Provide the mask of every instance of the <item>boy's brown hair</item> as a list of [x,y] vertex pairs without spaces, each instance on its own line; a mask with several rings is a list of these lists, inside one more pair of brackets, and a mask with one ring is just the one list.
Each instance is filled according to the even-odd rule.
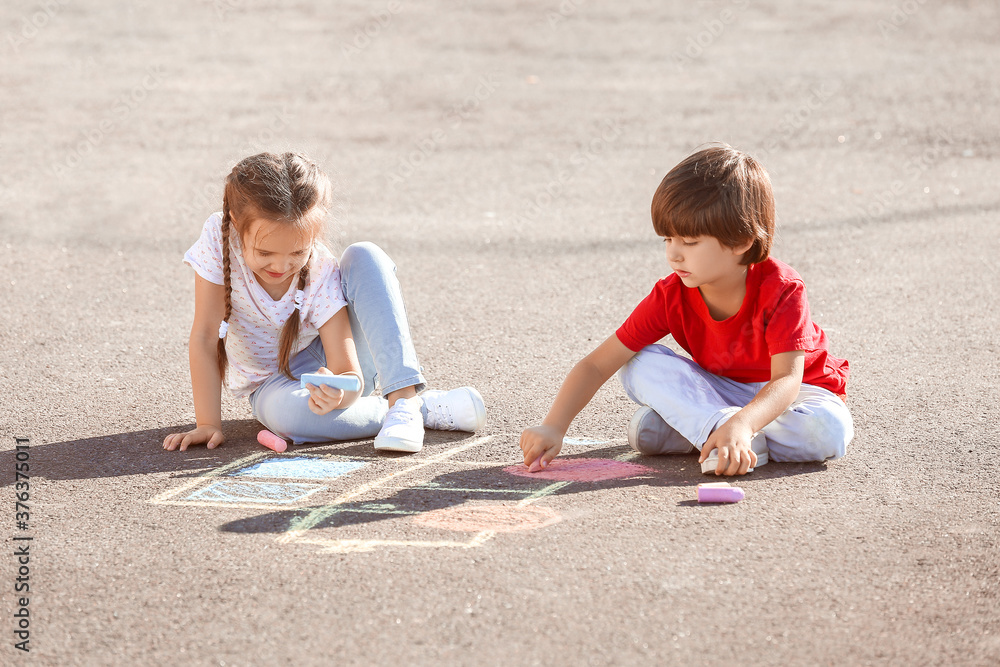
[[713,144],[688,155],[665,176],[654,195],[651,206],[652,222],[657,234],[664,237],[683,237],[712,236],[725,246],[733,248],[752,241],[752,245],[740,262],[745,265],[764,261],[769,255],[775,228],[775,208],[770,178],[761,164],[752,157],[725,144]]

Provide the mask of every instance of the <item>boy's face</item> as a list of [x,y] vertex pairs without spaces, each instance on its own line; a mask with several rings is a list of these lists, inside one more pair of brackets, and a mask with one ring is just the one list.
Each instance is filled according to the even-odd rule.
[[697,237],[664,237],[666,256],[671,267],[686,287],[729,287],[731,283],[744,275],[747,267],[739,262],[743,255],[751,247],[752,241],[742,247],[732,248],[726,246],[713,236],[699,236]]

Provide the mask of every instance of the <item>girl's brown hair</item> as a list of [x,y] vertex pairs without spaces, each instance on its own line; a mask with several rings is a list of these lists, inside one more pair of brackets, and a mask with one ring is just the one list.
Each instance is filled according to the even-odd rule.
[[653,197],[651,208],[653,226],[658,235],[666,237],[684,237],[711,236],[727,247],[734,248],[751,241],[752,245],[740,262],[745,265],[764,261],[769,255],[775,228],[775,207],[770,179],[762,165],[752,157],[725,144],[713,144],[686,157],[665,176]]
[[[300,154],[287,152],[280,155],[262,153],[245,158],[236,165],[226,179],[223,200],[222,239],[225,304],[224,321],[228,323],[232,313],[231,284],[230,233],[234,229],[239,236],[241,247],[245,247],[245,236],[252,221],[260,218],[294,229],[307,238],[315,239],[319,238],[331,201],[332,188],[328,178],[312,160]],[[291,353],[299,335],[300,313],[296,307],[281,330],[279,346],[279,370],[294,381],[290,366]],[[228,362],[224,338],[220,338],[218,345],[218,358],[220,377],[225,378]],[[297,290],[303,290],[308,280],[310,258],[299,272]]]

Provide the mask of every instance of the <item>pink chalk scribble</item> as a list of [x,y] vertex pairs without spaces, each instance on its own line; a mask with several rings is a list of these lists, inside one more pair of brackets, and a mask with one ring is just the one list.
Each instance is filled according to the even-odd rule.
[[457,532],[479,532],[483,531],[510,532],[542,528],[561,521],[561,517],[553,511],[542,507],[522,506],[488,505],[490,506],[463,506],[431,511],[417,516],[413,520],[417,525]]
[[522,464],[506,467],[503,471],[517,476],[556,481],[595,482],[642,475],[653,472],[653,469],[642,465],[614,460],[583,458],[570,458],[566,459],[555,459],[543,470],[536,472],[529,472],[528,468]]

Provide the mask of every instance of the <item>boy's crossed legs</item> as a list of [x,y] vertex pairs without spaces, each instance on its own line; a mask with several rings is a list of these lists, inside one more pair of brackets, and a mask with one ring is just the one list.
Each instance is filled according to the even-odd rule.
[[[628,395],[633,401],[653,409],[666,423],[657,436],[663,440],[659,453],[686,453],[685,443],[699,450],[718,426],[750,402],[766,382],[742,383],[709,373],[692,361],[679,356],[663,345],[652,345],[643,349],[620,370],[619,376]],[[853,436],[853,420],[844,402],[831,391],[803,383],[796,401],[783,413],[759,432],[765,435],[769,459],[780,462],[822,461],[843,456]]]

